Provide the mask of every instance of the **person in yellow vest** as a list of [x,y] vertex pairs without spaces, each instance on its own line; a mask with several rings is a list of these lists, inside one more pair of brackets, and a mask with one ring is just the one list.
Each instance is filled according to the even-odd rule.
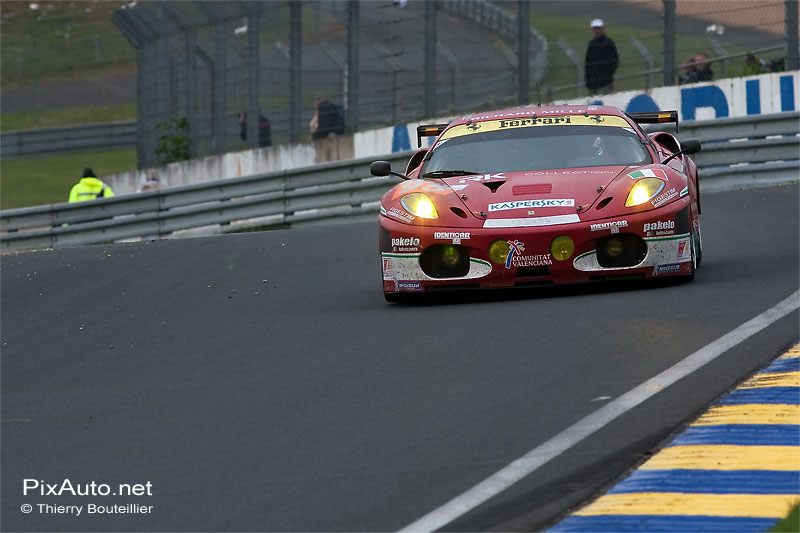
[[89,167],[85,167],[80,181],[71,188],[68,200],[70,203],[97,199],[105,197],[106,198],[115,196],[111,188],[106,184],[95,176],[94,171]]

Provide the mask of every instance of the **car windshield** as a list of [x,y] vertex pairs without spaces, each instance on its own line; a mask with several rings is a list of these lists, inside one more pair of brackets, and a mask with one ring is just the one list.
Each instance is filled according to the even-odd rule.
[[651,156],[632,129],[607,126],[558,125],[554,126],[520,127],[464,134],[447,137],[447,132],[434,147],[423,167],[422,173],[443,172],[455,169],[464,169],[472,173],[485,173],[590,167],[639,165],[653,162]]

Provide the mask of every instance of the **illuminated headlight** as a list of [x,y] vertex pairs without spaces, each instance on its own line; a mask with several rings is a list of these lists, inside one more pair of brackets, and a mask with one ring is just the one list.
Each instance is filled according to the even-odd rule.
[[505,264],[510,250],[510,246],[506,240],[494,240],[489,247],[489,256],[492,261],[497,264],[503,265]]
[[665,183],[659,179],[653,178],[645,178],[636,182],[629,194],[625,203],[625,207],[630,207],[640,205],[648,201],[661,192],[665,185]]
[[411,193],[401,198],[400,203],[409,212],[421,218],[430,219],[438,219],[438,214],[436,209],[430,198],[426,195],[422,193]]
[[555,238],[552,242],[550,248],[552,256],[557,260],[562,261],[567,260],[574,252],[575,247],[574,242],[570,237],[561,235]]

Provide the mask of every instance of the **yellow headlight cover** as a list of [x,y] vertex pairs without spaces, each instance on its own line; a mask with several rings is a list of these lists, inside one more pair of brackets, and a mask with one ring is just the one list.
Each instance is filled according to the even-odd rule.
[[421,218],[430,219],[438,219],[438,213],[433,202],[428,196],[423,193],[412,193],[402,197],[400,201],[401,205],[409,212]]
[[629,207],[640,205],[648,201],[657,195],[665,187],[665,183],[662,180],[654,178],[645,178],[636,182],[630,192],[624,206]]

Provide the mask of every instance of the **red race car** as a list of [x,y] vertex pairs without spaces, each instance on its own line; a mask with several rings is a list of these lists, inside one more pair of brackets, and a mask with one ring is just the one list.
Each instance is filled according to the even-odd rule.
[[405,179],[382,196],[380,211],[380,245],[384,291],[387,301],[398,301],[410,294],[440,289],[495,288],[630,278],[682,276],[692,280],[701,259],[700,201],[696,166],[688,156],[701,150],[696,138],[681,142],[668,132],[646,133],[638,124],[679,122],[675,111],[627,114],[613,106],[576,106],[526,107],[468,115],[444,124],[418,126],[418,144],[424,136],[437,136],[431,147],[420,149],[410,159],[404,175],[393,171],[387,161],[376,161],[370,166],[373,176],[396,175]]

